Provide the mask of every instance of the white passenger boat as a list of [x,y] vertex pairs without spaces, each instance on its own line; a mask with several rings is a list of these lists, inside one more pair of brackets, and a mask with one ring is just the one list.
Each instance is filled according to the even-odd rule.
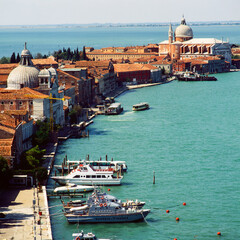
[[149,109],[149,104],[145,102],[141,103],[133,105],[132,110],[135,111],[140,111],[144,110]]
[[95,234],[91,233],[84,233],[82,230],[81,233],[74,233],[72,234],[73,240],[111,240],[109,239],[103,239],[97,238]]
[[106,114],[109,115],[115,115],[120,114],[123,110],[123,108],[122,108],[120,103],[113,103],[108,107],[107,112]]
[[59,165],[54,165],[55,168],[60,172],[62,172],[62,168],[64,172],[67,172],[69,168],[69,170],[71,170],[75,169],[79,164],[89,164],[94,170],[99,169],[107,169],[111,170],[111,169],[115,172],[119,171],[121,169],[122,172],[126,172],[127,170],[127,166],[125,161],[117,161],[95,160],[97,161],[91,160],[80,160],[72,161],[68,160],[65,166]]
[[55,188],[54,191],[54,193],[59,194],[76,193],[81,193],[90,192],[94,190],[94,187],[92,186],[87,186],[72,184],[68,184],[70,185]]
[[122,176],[113,176],[114,172],[102,169],[95,170],[89,165],[79,165],[76,169],[72,170],[71,173],[65,176],[58,176],[50,177],[57,182],[62,185],[70,184],[70,183],[74,184],[85,185],[119,185],[121,184]]

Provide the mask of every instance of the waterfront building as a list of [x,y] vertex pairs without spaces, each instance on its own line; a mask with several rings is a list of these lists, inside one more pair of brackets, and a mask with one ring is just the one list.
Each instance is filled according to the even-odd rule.
[[32,146],[32,136],[34,132],[33,123],[33,119],[29,115],[28,111],[24,110],[7,110],[1,111],[0,118],[0,151],[2,156],[7,159],[10,166],[13,167],[20,163],[20,157],[23,152],[30,149]]
[[140,84],[156,82],[160,82],[162,78],[161,77],[161,71],[160,69],[149,64],[131,64],[125,63],[127,64],[114,64],[114,70],[117,74],[117,78],[119,82],[123,83],[124,82],[132,82],[136,84]]
[[231,62],[231,49],[230,45],[228,41],[219,40],[215,38],[193,38],[193,31],[191,27],[187,25],[185,18],[183,17],[180,25],[176,29],[174,33],[173,32],[172,26],[170,23],[168,34],[168,40],[159,43],[159,55],[164,55],[169,54],[172,60],[188,59],[192,59],[205,56],[205,57],[214,56],[220,55],[224,57],[225,61]]
[[108,60],[122,60],[131,59],[144,58],[148,57],[157,56],[158,54],[156,51],[156,46],[155,48],[151,45],[148,46],[144,46],[124,47],[111,47],[93,50],[86,52],[86,55],[88,59],[96,61],[101,60],[99,61]]

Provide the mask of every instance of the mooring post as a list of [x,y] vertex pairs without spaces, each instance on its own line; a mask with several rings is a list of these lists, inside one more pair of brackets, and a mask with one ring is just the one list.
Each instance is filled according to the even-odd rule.
[[108,156],[106,154],[106,161],[108,161]]
[[153,171],[153,184],[155,184],[155,171]]

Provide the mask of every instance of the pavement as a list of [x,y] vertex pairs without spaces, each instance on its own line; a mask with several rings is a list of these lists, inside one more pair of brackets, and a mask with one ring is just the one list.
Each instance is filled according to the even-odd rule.
[[41,239],[48,240],[52,239],[51,227],[49,217],[49,212],[47,207],[45,198],[44,191],[40,192],[35,188],[29,188],[12,187],[1,191],[0,198],[0,212],[5,214],[5,218],[0,218],[0,239],[5,240],[12,240],[16,239],[20,240]]
[[[0,213],[5,213],[5,218],[0,218],[0,240],[28,240],[32,239],[37,240],[52,240],[52,235],[48,204],[46,191],[46,187],[42,185],[42,189],[38,189],[34,187],[27,187],[11,186],[6,189],[0,191]],[[46,148],[45,158],[43,166],[47,168],[49,173],[52,165],[54,161],[55,154],[57,147],[57,143],[53,144],[49,144]]]

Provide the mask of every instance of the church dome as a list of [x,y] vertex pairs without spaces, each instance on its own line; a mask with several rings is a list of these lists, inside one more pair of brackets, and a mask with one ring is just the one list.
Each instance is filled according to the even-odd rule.
[[38,78],[39,70],[36,68],[32,66],[27,66],[19,65],[19,66],[12,70],[8,77],[7,82],[7,88],[10,89],[20,89],[24,87],[26,87],[33,88],[38,86]]
[[44,77],[48,78],[51,77],[51,72],[45,68],[46,69],[43,69],[39,72],[38,77]]
[[39,70],[35,67],[34,67],[32,62],[31,60],[31,56],[30,51],[26,49],[26,45],[25,43],[25,47],[23,51],[22,50],[21,59],[19,65],[19,66],[12,70],[9,75],[7,81],[7,88],[10,89],[20,89],[24,87],[35,88],[33,87],[38,87],[39,83],[38,78]]
[[56,77],[57,75],[57,70],[55,68],[51,67],[47,70],[50,72],[53,77]]
[[183,16],[180,26],[177,27],[175,31],[175,38],[186,38],[186,40],[188,40],[192,38],[193,38],[193,32],[191,28],[192,27],[189,27],[186,23],[185,19]]

